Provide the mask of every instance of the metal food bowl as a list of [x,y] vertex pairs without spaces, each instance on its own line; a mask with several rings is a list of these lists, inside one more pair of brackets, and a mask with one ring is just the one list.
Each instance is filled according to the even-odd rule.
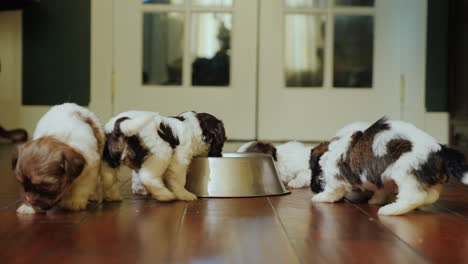
[[193,193],[199,197],[248,197],[278,195],[290,193],[283,185],[279,178],[271,156],[266,154],[252,153],[223,153],[223,157],[201,157],[193,159],[188,172],[186,186],[187,190]]

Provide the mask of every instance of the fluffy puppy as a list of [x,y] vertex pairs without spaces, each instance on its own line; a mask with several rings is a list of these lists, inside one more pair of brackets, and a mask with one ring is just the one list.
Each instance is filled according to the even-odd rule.
[[368,202],[375,204],[385,203],[390,193],[396,192],[397,196],[394,202],[380,208],[378,213],[384,215],[400,215],[422,206],[431,204],[438,200],[441,188],[441,184],[447,181],[449,176],[455,177],[468,185],[468,167],[464,162],[464,156],[459,152],[441,145],[429,135],[410,124],[400,121],[387,120],[382,118],[369,127],[363,130],[357,128],[345,129],[329,142],[324,142],[312,149],[310,163],[312,173],[311,190],[317,194],[313,196],[312,201],[317,202],[335,202],[341,199],[346,193],[354,188],[374,191],[373,197]]
[[[101,156],[105,140],[102,125],[96,116],[88,110],[75,104],[67,103],[51,108],[38,122],[32,140],[20,145],[13,151],[12,160],[12,167],[15,175],[23,187],[23,203],[16,211],[21,214],[28,214],[45,211],[57,204],[66,209],[75,211],[85,209],[89,200],[98,200],[98,195],[96,191],[101,163]],[[109,199],[114,199],[119,197],[105,197]]]
[[107,137],[104,158],[115,168],[123,164],[132,169],[132,191],[137,194],[146,194],[147,190],[156,200],[165,201],[177,199],[182,200],[195,200],[196,196],[185,189],[186,176],[188,167],[193,157],[201,156],[220,157],[226,137],[223,122],[210,114],[204,113],[187,112],[175,117],[163,117],[157,113],[145,111],[128,111],[120,114],[112,118],[105,126]]
[[310,155],[312,147],[308,147],[301,143],[294,141],[283,144],[276,147],[271,143],[259,141],[252,142],[249,142],[241,146],[238,150],[238,152],[246,152],[265,153],[272,156],[280,178],[283,183],[284,184],[291,188],[301,188],[309,186],[311,177],[311,172],[309,166]]

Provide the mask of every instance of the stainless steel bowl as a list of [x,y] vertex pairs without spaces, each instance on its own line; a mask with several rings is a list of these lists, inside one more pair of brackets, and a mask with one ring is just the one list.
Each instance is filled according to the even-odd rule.
[[191,163],[187,177],[186,188],[199,197],[248,197],[278,195],[290,193],[283,185],[278,176],[271,156],[266,154],[252,153],[223,153],[223,157],[216,158],[212,157],[205,157],[195,158]]

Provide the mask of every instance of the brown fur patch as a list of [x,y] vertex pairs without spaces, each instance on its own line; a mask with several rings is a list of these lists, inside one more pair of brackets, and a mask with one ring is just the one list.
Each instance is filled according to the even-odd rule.
[[377,134],[390,128],[385,119],[381,119],[363,132],[361,131],[355,132],[352,136],[347,150],[346,157],[344,157],[337,163],[340,171],[339,179],[349,182],[350,184],[357,185],[362,184],[361,175],[365,175],[367,180],[379,188],[383,188],[382,174],[388,166],[392,164],[404,153],[411,151],[412,145],[410,141],[402,139],[398,139],[392,140],[387,143],[387,154],[381,157],[377,157],[374,155],[372,147],[374,139]]
[[79,113],[78,111],[74,113],[85,123],[92,129],[94,137],[96,138],[98,153],[102,153],[104,145],[103,138],[102,138],[100,130],[97,124],[89,117],[85,116],[80,112]]
[[255,142],[253,142],[245,151],[245,152],[254,153],[263,153],[271,155],[276,162],[277,160],[277,150],[275,146],[271,143],[267,142],[257,141]]
[[46,210],[59,202],[66,190],[81,173],[86,164],[84,157],[77,151],[68,145],[51,137],[45,137],[30,141],[18,147],[17,152],[13,154],[12,161],[15,176],[21,183],[23,187],[25,202],[36,208],[40,208],[42,210]]

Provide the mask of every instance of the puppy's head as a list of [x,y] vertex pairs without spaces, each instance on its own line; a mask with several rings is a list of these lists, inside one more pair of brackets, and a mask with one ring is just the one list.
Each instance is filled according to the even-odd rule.
[[202,129],[203,140],[205,144],[209,145],[209,150],[208,157],[222,157],[222,150],[225,142],[227,138],[226,137],[225,130],[223,122],[212,115],[205,113],[197,113],[196,115],[200,125],[201,131]]
[[268,142],[256,141],[257,142],[252,142],[252,144],[244,150],[246,151],[244,152],[263,153],[268,154],[272,156],[275,161],[277,161],[277,151],[276,147],[272,144]]
[[78,152],[69,146],[51,137],[45,137],[31,141],[16,147],[12,154],[12,167],[16,177],[22,185],[23,189],[24,202],[32,206],[37,211],[43,211],[49,209],[59,202],[64,194],[74,181],[82,172],[86,164],[84,157]]
[[311,177],[311,182],[310,187],[313,192],[316,193],[322,192],[324,187],[326,183],[323,177],[322,176],[322,169],[319,163],[320,159],[324,153],[328,151],[328,146],[330,142],[326,141],[321,143],[312,149],[310,154],[309,165],[312,174]]
[[103,156],[103,160],[108,163],[110,167],[115,168],[119,166],[121,162],[122,156],[126,146],[126,138],[121,131],[120,127],[120,123],[130,118],[127,117],[121,117],[115,121],[113,130],[109,133],[106,133],[106,142],[104,148]]

